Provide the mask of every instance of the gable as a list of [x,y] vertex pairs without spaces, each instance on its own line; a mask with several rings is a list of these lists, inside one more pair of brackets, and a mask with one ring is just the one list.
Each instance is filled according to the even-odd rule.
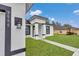
[[36,23],[46,23],[46,20],[36,18],[36,19],[31,20],[31,24]]

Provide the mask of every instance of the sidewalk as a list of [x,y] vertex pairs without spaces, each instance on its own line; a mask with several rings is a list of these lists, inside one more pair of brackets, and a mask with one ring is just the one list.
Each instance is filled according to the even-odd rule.
[[49,43],[57,46],[65,49],[70,51],[74,52],[73,56],[79,56],[79,49],[71,46],[66,45],[59,43],[52,41],[44,39],[45,40],[41,40],[47,43]]

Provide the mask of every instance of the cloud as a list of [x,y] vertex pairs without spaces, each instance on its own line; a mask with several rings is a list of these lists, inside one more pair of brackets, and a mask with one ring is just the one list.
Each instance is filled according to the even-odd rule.
[[67,5],[72,5],[74,3],[64,3]]
[[30,14],[32,17],[34,15],[38,15],[42,13],[42,11],[40,10],[34,10],[36,11],[31,11]]
[[79,15],[79,9],[75,10],[72,12],[77,15]]
[[55,19],[56,18],[50,17],[49,16],[49,20],[54,21]]

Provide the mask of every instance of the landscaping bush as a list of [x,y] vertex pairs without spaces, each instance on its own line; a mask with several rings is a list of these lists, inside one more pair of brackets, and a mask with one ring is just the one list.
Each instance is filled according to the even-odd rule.
[[71,32],[67,32],[67,35],[77,35],[77,33]]

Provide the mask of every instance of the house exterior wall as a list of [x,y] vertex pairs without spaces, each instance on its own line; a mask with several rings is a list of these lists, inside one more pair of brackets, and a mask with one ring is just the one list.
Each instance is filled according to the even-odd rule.
[[[24,19],[25,13],[25,6],[26,8],[25,4],[21,3],[12,3],[14,4],[10,3],[12,4],[8,3],[2,3],[2,5],[5,5],[11,7],[11,12],[12,10],[11,15],[11,51],[23,48],[25,48],[24,44],[25,46],[25,17]],[[18,17],[22,18],[22,28],[21,29],[17,29],[15,25],[15,21],[14,23],[15,19],[13,18]],[[21,55],[26,55],[24,53]]]
[[44,20],[39,19],[35,19],[31,21],[31,24],[36,23],[46,23],[46,21]]
[[[67,34],[68,30],[54,30],[55,35],[56,34]],[[79,34],[79,30],[77,29],[71,29],[71,32],[76,33],[78,36]],[[63,33],[61,33],[61,32],[62,32]]]
[[73,29],[72,32],[77,33],[78,36],[79,34],[79,30],[77,30]]
[[54,34],[67,34],[68,31],[66,30],[54,30]]
[[78,35],[79,35],[79,30],[75,30]]

